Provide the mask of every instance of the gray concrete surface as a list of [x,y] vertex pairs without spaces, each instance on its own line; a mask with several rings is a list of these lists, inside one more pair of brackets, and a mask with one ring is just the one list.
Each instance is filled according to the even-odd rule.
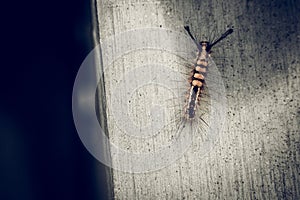
[[[226,130],[221,134],[213,149],[204,156],[198,152],[201,142],[195,137],[191,146],[182,157],[164,168],[150,172],[134,173],[112,170],[109,174],[114,199],[300,199],[300,161],[300,135],[299,131],[300,115],[300,48],[299,15],[300,7],[298,1],[256,1],[236,0],[222,1],[212,0],[194,1],[190,0],[178,1],[125,0],[121,1],[97,0],[97,7],[100,41],[128,30],[150,27],[164,28],[184,33],[183,26],[188,24],[198,38],[210,36],[214,32],[222,33],[228,25],[235,27],[235,31],[228,40],[222,42],[214,50],[213,57],[225,83],[228,111],[226,115],[227,123]],[[100,114],[107,120],[108,134],[113,143],[129,152],[154,152],[162,145],[166,144],[172,136],[172,127],[167,128],[163,135],[152,138],[148,141],[127,135],[119,128],[128,121],[115,121],[112,111],[113,107],[109,106],[120,79],[143,63],[151,62],[172,63],[177,70],[181,64],[169,62],[178,59],[171,53],[162,51],[138,50],[126,54],[116,59],[112,66],[104,72],[104,85],[107,104]],[[138,89],[134,92],[128,119],[133,119],[140,128],[149,122],[148,115],[152,111],[147,108],[157,104],[161,105],[172,95],[162,88],[153,86],[145,86],[142,90]],[[127,165],[117,160],[111,154],[114,166]],[[120,90],[125,92],[131,82],[122,83]],[[171,108],[164,117],[175,116]],[[136,165],[129,160],[128,165]]]

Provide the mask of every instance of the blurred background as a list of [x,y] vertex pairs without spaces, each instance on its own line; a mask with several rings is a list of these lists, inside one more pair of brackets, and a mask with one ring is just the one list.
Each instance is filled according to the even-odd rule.
[[92,31],[90,6],[91,2],[86,0],[42,1],[32,0],[34,1],[12,1],[2,6],[1,17],[1,44],[2,50],[1,76],[0,129],[0,153],[1,157],[0,170],[0,200],[17,199],[107,199],[107,189],[105,181],[105,167],[90,155],[82,144],[77,134],[73,121],[71,104],[72,100],[72,89],[76,74],[82,62],[93,47],[91,31]]

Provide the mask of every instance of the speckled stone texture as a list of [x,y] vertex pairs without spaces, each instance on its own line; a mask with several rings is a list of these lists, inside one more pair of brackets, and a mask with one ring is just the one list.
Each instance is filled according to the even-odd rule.
[[[191,27],[192,32],[199,37],[206,37],[211,35],[215,32],[220,33],[224,31],[227,26],[234,26],[234,33],[226,40],[213,49],[213,56],[225,83],[228,109],[227,118],[227,130],[221,134],[215,148],[204,157],[199,158],[197,153],[189,149],[184,156],[171,165],[157,171],[146,173],[128,173],[115,170],[110,172],[112,186],[111,191],[114,199],[290,199],[300,199],[300,128],[300,28],[299,21],[300,5],[299,1],[293,0],[282,1],[278,0],[230,0],[226,1],[208,0],[191,0],[177,1],[163,0],[159,1],[141,0],[97,0],[98,23],[100,40],[117,33],[132,29],[150,27],[165,28],[180,32],[184,32],[182,27],[187,24]],[[131,58],[131,63],[126,60],[120,60],[117,68],[110,69],[120,76],[136,62],[140,62],[141,55]],[[121,145],[126,144],[128,138],[112,136],[113,140]],[[117,128],[111,125],[109,109],[107,109],[107,121],[109,132]],[[107,98],[110,99],[110,86],[106,81],[105,85]],[[145,146],[140,146],[141,150],[145,150]],[[106,76],[104,80],[112,78]]]

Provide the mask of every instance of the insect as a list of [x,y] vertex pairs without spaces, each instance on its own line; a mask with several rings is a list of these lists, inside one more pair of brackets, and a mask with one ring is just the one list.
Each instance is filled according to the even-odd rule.
[[204,88],[203,87],[205,83],[205,77],[210,64],[209,59],[212,47],[232,33],[233,33],[233,29],[231,28],[229,29],[225,32],[217,39],[211,42],[207,41],[200,41],[199,44],[192,34],[189,28],[189,26],[184,26],[185,29],[191,38],[197,46],[198,50],[196,61],[194,65],[193,66],[192,75],[189,80],[190,80],[190,86],[187,104],[185,110],[185,115],[186,119],[194,120],[196,109],[197,104],[201,105],[200,104],[200,95]]

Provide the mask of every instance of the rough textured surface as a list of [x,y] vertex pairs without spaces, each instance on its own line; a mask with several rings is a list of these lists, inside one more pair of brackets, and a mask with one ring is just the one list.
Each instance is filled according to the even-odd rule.
[[[221,72],[226,87],[228,108],[227,121],[227,129],[220,137],[213,150],[204,157],[200,157],[191,147],[184,156],[171,165],[157,171],[145,173],[128,173],[115,170],[111,173],[113,186],[112,192],[115,199],[300,199],[300,157],[300,136],[299,132],[300,116],[300,58],[299,11],[299,2],[291,0],[287,1],[252,1],[233,0],[220,2],[215,0],[193,1],[170,1],[128,0],[120,1],[98,0],[97,5],[100,40],[113,34],[117,34],[127,30],[148,27],[161,27],[183,32],[183,25],[189,24],[192,30],[199,38],[211,35],[211,31],[215,30],[219,33],[223,31],[227,25],[235,26],[235,31],[229,40],[225,41],[214,50],[215,61]],[[125,74],[149,56],[149,52],[143,51],[128,55],[117,61],[105,76],[105,81],[106,96],[109,101],[113,84],[110,80],[114,78]],[[122,148],[129,146],[128,151],[147,151],[148,147],[131,138],[119,134],[108,107],[107,114],[109,134],[114,142]],[[158,91],[150,99],[162,98],[164,91]],[[170,55],[162,55],[160,59],[166,63]],[[160,146],[159,137],[150,146]],[[141,117],[139,123],[145,122],[146,118]],[[140,108],[133,108],[133,113]],[[145,101],[143,105],[150,103]],[[116,161],[116,165],[121,164]]]

